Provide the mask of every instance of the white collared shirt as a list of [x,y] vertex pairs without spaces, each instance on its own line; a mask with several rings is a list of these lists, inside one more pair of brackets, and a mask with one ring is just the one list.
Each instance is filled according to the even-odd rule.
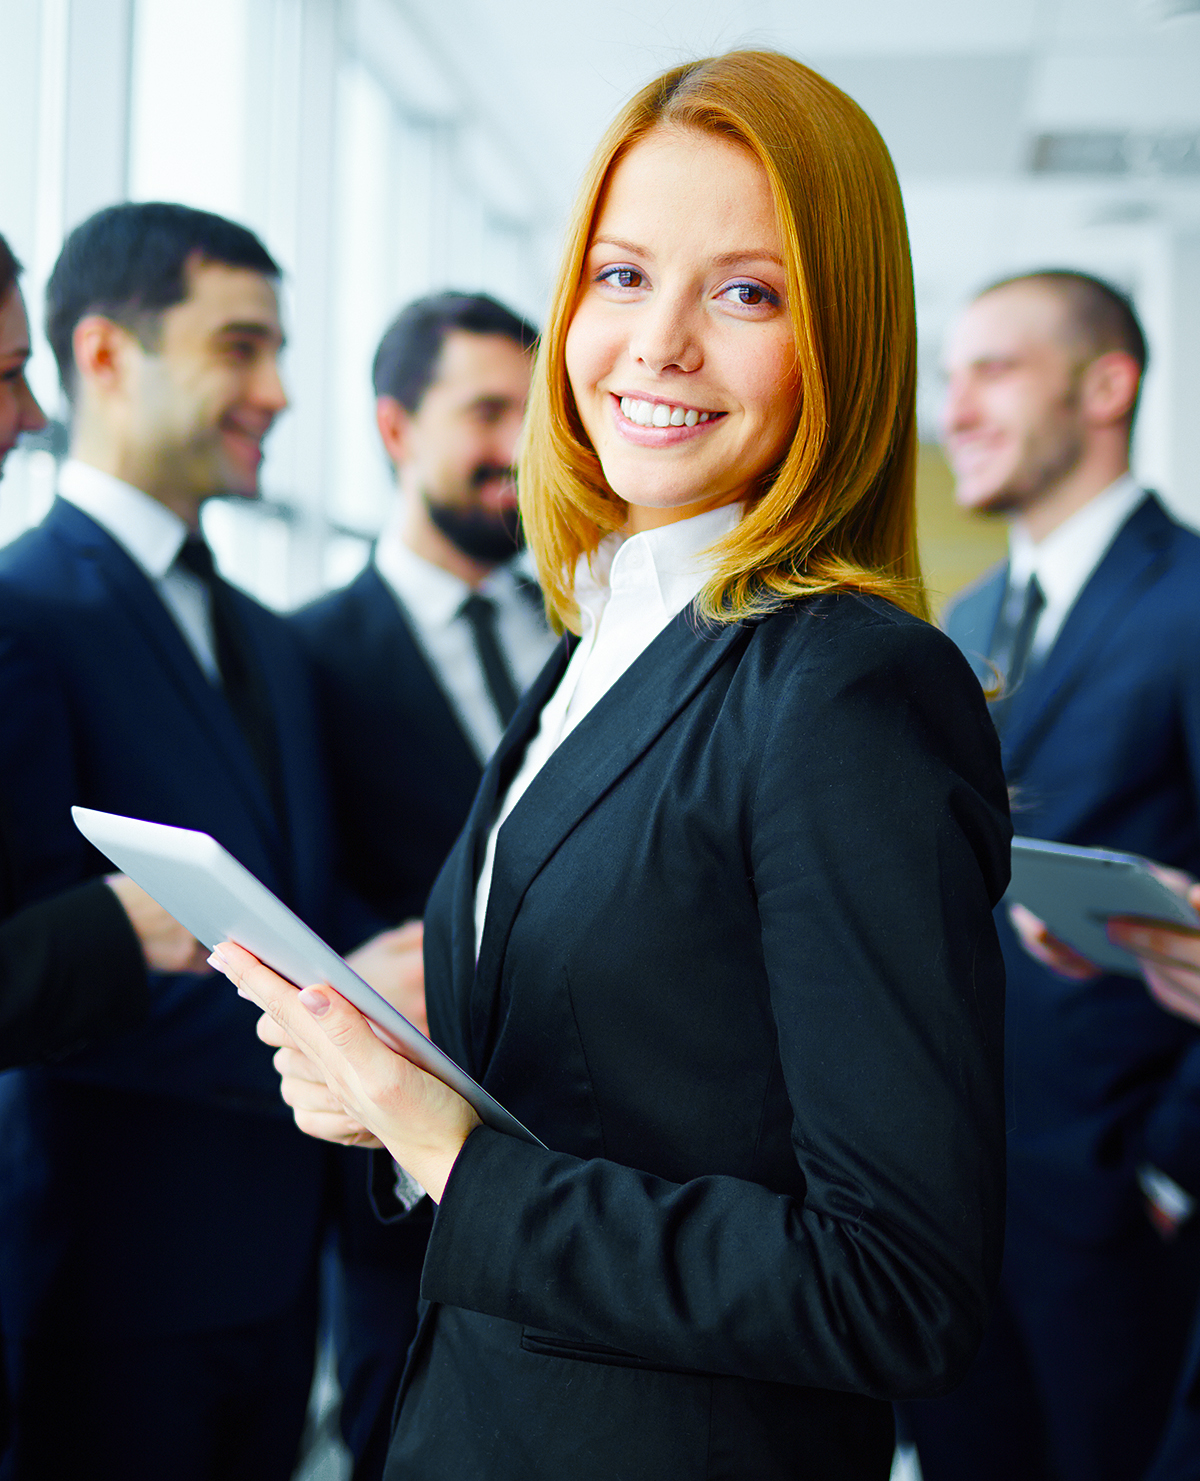
[[558,686],[542,710],[539,726],[496,814],[489,835],[475,900],[476,956],[480,946],[493,873],[498,832],[549,757],[667,625],[696,597],[715,571],[716,560],[705,552],[734,529],[742,515],[741,503],[722,506],[685,520],[625,538],[608,536],[589,562],[582,560],[576,576],[575,594],[582,617],[581,639]]
[[1046,602],[1037,623],[1032,652],[1039,660],[1049,652],[1078,596],[1102,560],[1122,526],[1146,494],[1129,473],[1124,474],[1036,544],[1020,521],[1014,521],[1010,534],[1009,584],[1024,587],[1035,573]]
[[378,573],[403,608],[446,697],[457,716],[482,766],[500,741],[503,729],[488,691],[469,623],[461,614],[462,604],[474,589],[496,604],[497,636],[519,692],[523,692],[538,675],[556,642],[529,595],[521,593],[514,571],[507,564],[493,569],[477,589],[418,555],[402,542],[400,520],[395,520],[378,541],[374,559]]
[[207,678],[216,685],[220,683],[211,618],[209,589],[196,574],[175,562],[189,533],[186,523],[156,499],[116,477],[74,459],[68,459],[59,472],[58,494],[100,525],[120,545],[151,581]]

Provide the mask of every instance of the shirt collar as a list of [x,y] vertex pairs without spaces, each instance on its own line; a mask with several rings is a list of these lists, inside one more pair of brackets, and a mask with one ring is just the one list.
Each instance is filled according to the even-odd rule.
[[516,594],[516,577],[506,564],[496,567],[477,588],[412,551],[402,540],[402,521],[396,518],[386,527],[377,544],[374,554],[376,570],[397,599],[423,627],[445,627],[458,616],[463,603],[473,590],[502,602]]
[[188,527],[182,519],[151,496],[114,476],[74,459],[68,459],[60,470],[57,488],[60,496],[89,516],[117,541],[152,580],[160,580],[171,567],[188,535]]
[[1100,562],[1116,535],[1146,493],[1127,472],[1098,494],[1039,542],[1033,542],[1022,525],[1014,523],[1010,538],[1010,580],[1015,586],[1025,583],[1035,573],[1049,605],[1068,605],[1083,587]]
[[677,522],[626,537],[615,532],[604,539],[592,555],[581,557],[576,575],[575,594],[585,625],[595,625],[609,600],[630,598],[651,604],[668,620],[684,609],[698,594],[715,572],[717,561],[707,550],[733,531],[743,515],[743,504],[733,502]]

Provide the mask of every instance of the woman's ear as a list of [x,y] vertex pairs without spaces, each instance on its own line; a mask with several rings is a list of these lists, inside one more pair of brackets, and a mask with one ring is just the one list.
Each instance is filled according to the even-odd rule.
[[408,410],[394,397],[382,395],[376,399],[376,421],[385,450],[391,462],[397,469],[409,458],[412,417]]

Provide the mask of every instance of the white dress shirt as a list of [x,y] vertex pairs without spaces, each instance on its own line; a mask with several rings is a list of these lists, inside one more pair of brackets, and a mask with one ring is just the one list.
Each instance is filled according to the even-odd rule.
[[1010,586],[1026,586],[1031,575],[1036,575],[1046,603],[1037,622],[1031,654],[1040,660],[1049,652],[1077,598],[1100,563],[1124,523],[1146,494],[1128,472],[1105,489],[1036,544],[1019,520],[1013,522],[1010,534]]
[[111,475],[72,459],[63,464],[58,481],[58,495],[84,512],[117,541],[151,581],[206,676],[216,685],[220,680],[215,651],[208,587],[197,575],[175,561],[190,531],[184,521],[151,496]]
[[575,595],[580,607],[582,630],[580,641],[558,686],[542,710],[539,726],[496,814],[489,836],[475,901],[476,956],[481,942],[494,864],[498,832],[549,757],[650,644],[696,596],[715,572],[716,562],[706,550],[732,531],[742,516],[741,503],[724,506],[663,527],[622,539],[618,534],[607,537],[589,562],[582,559],[576,575]]
[[485,764],[501,739],[502,727],[486,685],[469,623],[461,614],[462,604],[474,589],[495,603],[497,636],[519,692],[523,692],[537,676],[557,641],[545,624],[530,596],[521,592],[515,573],[508,564],[494,569],[477,588],[419,556],[403,543],[399,521],[387,527],[374,552],[377,571],[402,607],[440,685],[481,763]]

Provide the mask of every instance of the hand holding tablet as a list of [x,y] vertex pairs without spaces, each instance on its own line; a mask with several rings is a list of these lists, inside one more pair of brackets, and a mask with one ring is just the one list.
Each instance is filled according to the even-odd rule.
[[[1142,963],[1138,956],[1109,936],[1109,921],[1129,921],[1130,926],[1114,925],[1114,933],[1123,935],[1137,923],[1200,929],[1200,915],[1184,894],[1167,882],[1161,867],[1137,855],[1056,844],[1028,838],[1013,839],[1012,880],[1005,901],[1025,907],[1055,937],[1099,969],[1141,977]],[[1043,961],[1042,952],[1033,951]]]
[[535,1143],[538,1139],[389,1003],[357,975],[349,965],[208,834],[78,807],[71,812],[80,831],[209,949],[231,941],[297,989],[327,982],[363,1015],[389,1047],[459,1094],[487,1126]]

